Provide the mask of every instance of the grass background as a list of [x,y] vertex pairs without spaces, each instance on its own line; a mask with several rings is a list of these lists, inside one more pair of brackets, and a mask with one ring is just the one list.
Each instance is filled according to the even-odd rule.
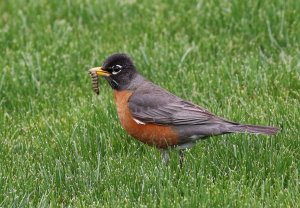
[[[299,136],[300,122],[300,5],[297,0],[211,1],[149,1],[126,0],[115,1],[71,0],[67,1],[1,0],[0,5],[0,197],[0,207],[88,206],[111,207],[241,207],[294,207],[300,204],[300,140]],[[118,121],[111,91],[107,83],[101,80],[101,94],[97,97],[92,91],[87,69],[101,64],[104,58],[115,52],[128,52],[134,59],[137,67],[142,74],[174,93],[203,106],[217,114],[243,123],[266,124],[283,127],[282,132],[274,137],[247,135],[228,135],[210,139],[200,143],[188,152],[183,169],[179,170],[176,152],[172,151],[172,160],[169,167],[163,167],[158,151],[140,144],[124,133]]]

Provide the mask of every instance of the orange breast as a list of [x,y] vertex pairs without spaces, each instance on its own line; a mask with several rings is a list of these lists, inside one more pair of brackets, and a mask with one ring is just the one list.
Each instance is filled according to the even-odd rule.
[[114,91],[114,94],[117,110],[118,115],[122,126],[126,131],[129,134],[140,141],[146,144],[160,148],[167,148],[168,146],[172,146],[178,144],[177,133],[170,127],[152,124],[139,124],[135,121],[133,119],[128,107],[128,99],[133,93],[129,91]]

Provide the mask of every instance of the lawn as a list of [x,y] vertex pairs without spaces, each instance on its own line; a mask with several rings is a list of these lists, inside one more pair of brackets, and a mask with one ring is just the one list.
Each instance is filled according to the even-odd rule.
[[[298,0],[211,1],[195,0],[180,1],[94,0],[54,1],[39,0],[1,0],[0,5],[0,207],[204,207],[295,207],[300,204],[300,24],[300,5]],[[172,150],[170,166],[164,167],[158,151],[134,140],[123,131],[117,118],[112,91],[105,80],[100,80],[100,96],[95,95],[91,88],[91,80],[86,71],[93,66],[99,66],[105,58],[115,52],[126,52],[132,57],[141,74],[177,95],[200,105],[221,116],[245,123],[279,126],[283,130],[274,137],[240,134],[220,136],[203,141],[188,151],[183,168],[179,169],[177,152]]]

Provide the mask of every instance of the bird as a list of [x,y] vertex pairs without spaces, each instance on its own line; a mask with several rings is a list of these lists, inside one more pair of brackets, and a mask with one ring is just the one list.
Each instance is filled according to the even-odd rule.
[[108,82],[113,91],[118,117],[123,128],[128,134],[143,143],[158,148],[161,153],[162,161],[166,166],[170,161],[169,150],[176,148],[179,153],[179,161],[181,168],[184,160],[185,151],[195,145],[197,141],[205,139],[209,137],[232,133],[247,133],[271,135],[275,135],[281,128],[276,127],[245,124],[241,124],[218,116],[204,108],[189,101],[187,101],[171,93],[143,77],[138,71],[131,58],[125,53],[117,53],[106,58],[101,66],[90,69],[91,71],[95,71],[97,75],[105,78]]

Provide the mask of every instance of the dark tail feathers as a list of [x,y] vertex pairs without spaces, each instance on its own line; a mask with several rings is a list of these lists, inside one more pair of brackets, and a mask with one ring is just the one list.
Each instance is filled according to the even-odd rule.
[[249,125],[241,125],[243,124],[229,127],[229,132],[233,132],[250,133],[258,134],[275,135],[280,129],[281,128],[267,126]]

